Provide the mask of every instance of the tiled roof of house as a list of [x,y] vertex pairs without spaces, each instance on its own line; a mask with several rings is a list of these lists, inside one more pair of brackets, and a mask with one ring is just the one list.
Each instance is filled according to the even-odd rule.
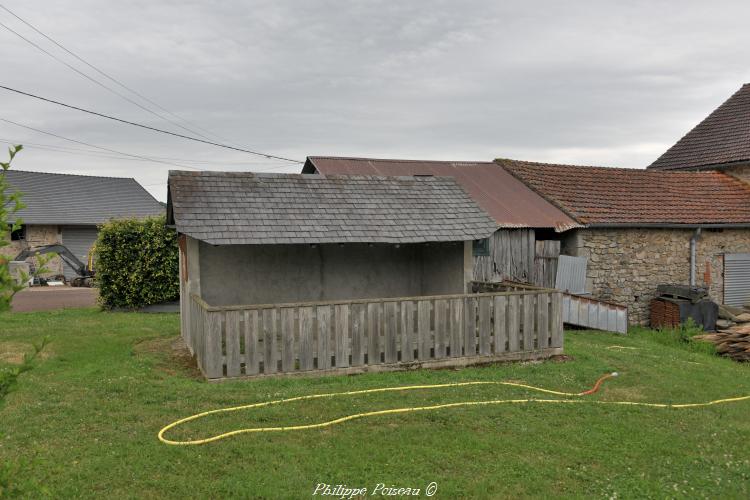
[[453,177],[489,215],[494,218],[498,228],[550,228],[561,232],[579,225],[567,215],[492,162],[414,160],[332,157],[308,157],[303,169],[304,173],[319,173],[327,175],[429,175]]
[[12,188],[23,193],[23,203],[27,206],[16,214],[27,224],[78,225],[94,225],[103,223],[113,218],[132,217],[140,218],[148,216],[164,215],[165,208],[139,184],[133,178],[121,178],[33,172],[10,169],[5,175]]
[[750,161],[750,84],[745,84],[739,90],[656,160],[647,168],[669,170],[676,169],[693,168],[703,166],[720,165],[728,163]]
[[550,164],[500,159],[496,161],[514,175],[581,223],[589,225],[701,225],[750,224],[750,185],[726,174],[712,171],[702,172],[679,172]]
[[241,172],[202,172],[170,171],[169,179],[168,223],[175,224],[178,231],[211,244],[278,244],[313,243],[407,243],[474,240],[487,237],[495,231],[496,224],[453,179],[444,177],[407,177],[339,176],[293,174],[264,174]]

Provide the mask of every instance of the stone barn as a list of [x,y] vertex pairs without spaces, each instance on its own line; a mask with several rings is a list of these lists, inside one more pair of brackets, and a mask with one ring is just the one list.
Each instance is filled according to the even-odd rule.
[[[731,266],[732,258],[750,254],[750,184],[719,171],[664,171],[546,164],[508,160],[497,160],[498,164],[583,225],[563,235],[562,253],[587,258],[587,291],[597,298],[628,305],[631,324],[647,324],[649,315],[649,304],[659,284],[689,284],[708,287],[711,298],[717,302],[738,305],[750,300],[750,281],[745,274],[735,272]],[[735,282],[739,288],[728,287]]]

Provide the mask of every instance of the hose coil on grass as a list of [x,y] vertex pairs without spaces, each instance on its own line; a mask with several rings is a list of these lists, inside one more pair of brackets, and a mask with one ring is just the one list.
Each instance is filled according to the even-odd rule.
[[203,445],[241,434],[255,433],[300,431],[323,428],[362,418],[473,406],[508,404],[592,404],[634,406],[681,409],[701,407],[750,400],[750,395],[696,403],[673,404],[625,401],[607,401],[576,399],[540,399],[530,398],[455,402],[428,406],[408,407],[357,413],[318,423],[301,425],[269,427],[243,428],[202,439],[180,441],[168,439],[164,436],[168,431],[188,422],[212,415],[307,400],[376,393],[437,389],[481,385],[501,385],[521,388],[564,397],[579,397],[596,394],[605,380],[619,375],[616,371],[600,377],[591,389],[577,393],[562,392],[520,383],[501,381],[477,381],[437,384],[401,386],[352,391],[308,395],[205,411],[173,422],[162,428],[158,434],[158,439],[168,445],[180,446]]

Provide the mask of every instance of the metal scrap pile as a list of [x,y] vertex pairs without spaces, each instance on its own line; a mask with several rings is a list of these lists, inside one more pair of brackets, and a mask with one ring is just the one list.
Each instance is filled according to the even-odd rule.
[[736,361],[750,361],[750,307],[739,308],[723,305],[719,307],[719,315],[721,319],[717,323],[717,333],[696,336],[692,338],[711,342],[714,344],[718,353],[723,356],[728,357]]

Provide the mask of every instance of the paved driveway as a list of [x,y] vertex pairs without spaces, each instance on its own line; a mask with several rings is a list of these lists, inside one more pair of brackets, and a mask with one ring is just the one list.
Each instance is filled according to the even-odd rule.
[[77,288],[66,286],[59,286],[57,287],[36,287],[28,288],[16,294],[11,305],[13,311],[21,312],[28,311],[37,311],[70,308],[92,307],[96,305],[98,294],[97,288]]

